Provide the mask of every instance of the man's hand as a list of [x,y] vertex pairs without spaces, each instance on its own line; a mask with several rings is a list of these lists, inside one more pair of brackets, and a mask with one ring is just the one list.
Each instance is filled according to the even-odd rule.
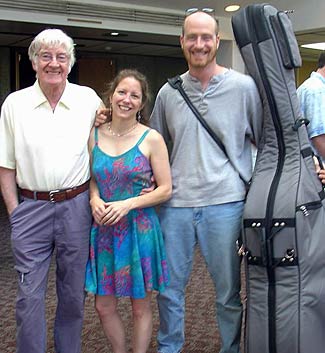
[[101,125],[106,122],[108,117],[109,109],[105,108],[101,108],[97,110],[96,115],[95,121],[94,125],[97,127]]
[[321,179],[322,184],[324,184],[325,186],[325,168],[324,170],[322,165],[322,168],[321,168],[319,159],[315,156],[314,155],[313,160],[314,160],[316,173],[318,174],[320,181]]
[[320,171],[319,169],[318,175],[323,185],[324,184],[325,186],[325,169],[321,169]]
[[147,187],[148,188],[143,188],[140,193],[140,196],[144,195],[153,191],[157,186],[153,175],[151,178],[151,182],[152,182],[151,186]]
[[9,215],[11,215],[14,210],[18,205],[19,204],[18,199],[18,192],[16,182],[16,171],[17,170],[0,167],[0,184],[2,195]]

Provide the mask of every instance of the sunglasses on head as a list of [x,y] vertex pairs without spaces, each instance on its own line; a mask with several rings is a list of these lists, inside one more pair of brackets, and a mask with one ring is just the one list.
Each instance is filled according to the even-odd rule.
[[215,10],[211,8],[190,8],[186,10],[185,11],[185,17],[186,17],[197,12],[203,12],[208,14],[212,16],[214,16],[215,12]]

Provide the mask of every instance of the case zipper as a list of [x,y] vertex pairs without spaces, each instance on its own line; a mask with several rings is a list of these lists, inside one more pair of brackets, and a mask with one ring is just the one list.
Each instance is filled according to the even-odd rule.
[[305,217],[306,217],[310,215],[309,211],[312,210],[318,209],[318,208],[322,207],[322,202],[320,201],[315,201],[307,203],[297,206],[296,208],[296,212],[301,211]]

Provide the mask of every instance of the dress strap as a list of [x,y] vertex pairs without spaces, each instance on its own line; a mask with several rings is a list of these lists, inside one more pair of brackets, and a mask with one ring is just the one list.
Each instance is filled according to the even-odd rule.
[[141,143],[144,139],[151,129],[149,127],[143,134],[138,141],[136,145],[137,145],[137,146],[141,144]]
[[95,127],[94,132],[95,145],[98,146],[98,127]]

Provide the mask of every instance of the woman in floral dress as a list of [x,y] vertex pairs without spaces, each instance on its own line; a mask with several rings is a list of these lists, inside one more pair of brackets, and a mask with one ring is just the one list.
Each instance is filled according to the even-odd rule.
[[[90,185],[90,201],[94,221],[91,232],[90,247],[90,257],[87,265],[86,280],[86,291],[95,294],[95,304],[105,333],[112,345],[114,353],[126,353],[125,331],[117,307],[118,298],[127,296],[131,299],[133,319],[133,353],[146,353],[150,342],[152,329],[151,295],[153,290],[163,291],[169,280],[163,238],[154,206],[167,200],[171,195],[171,179],[167,148],[160,134],[142,123],[145,117],[145,108],[148,98],[148,85],[144,76],[136,70],[122,70],[110,85],[109,95],[109,121],[92,131],[89,142],[91,158],[92,179]],[[151,192],[141,193],[142,189],[151,188],[153,177],[157,187]]]

